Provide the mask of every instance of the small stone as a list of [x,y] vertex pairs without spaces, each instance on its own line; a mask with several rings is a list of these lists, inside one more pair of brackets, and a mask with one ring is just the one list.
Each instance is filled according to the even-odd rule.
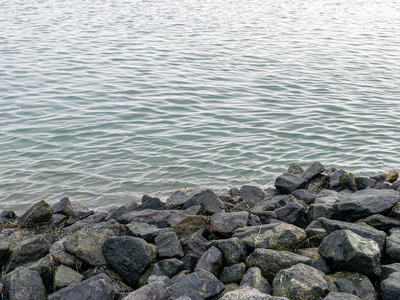
[[396,181],[398,179],[399,175],[397,171],[395,170],[389,170],[384,172],[386,176],[385,180],[392,183]]
[[340,190],[344,190],[357,191],[358,189],[355,175],[352,173],[346,173],[342,175],[339,180],[340,180],[339,186]]
[[[353,293],[359,297],[363,300],[378,300],[377,294],[372,283],[366,276],[358,273],[348,272],[339,272],[327,276],[333,280],[338,287],[340,292]],[[342,280],[347,280],[346,289],[342,289],[344,281]],[[348,287],[348,282],[351,282],[352,287]]]

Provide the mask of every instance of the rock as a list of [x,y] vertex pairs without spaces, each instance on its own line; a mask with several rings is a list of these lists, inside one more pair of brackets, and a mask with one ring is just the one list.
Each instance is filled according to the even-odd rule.
[[255,214],[251,214],[249,218],[248,223],[247,225],[250,226],[258,226],[262,225],[260,218],[256,215]]
[[316,192],[306,189],[299,189],[292,192],[292,195],[298,199],[299,199],[309,205],[313,203],[314,203],[317,194],[316,193]]
[[194,300],[200,300],[207,299],[219,293],[224,289],[224,285],[211,273],[205,270],[202,270],[186,275],[177,278],[174,284],[169,287],[172,291],[171,299],[176,299],[182,296],[187,296]]
[[390,229],[395,228],[400,228],[400,220],[398,220],[378,214],[375,214],[363,219],[361,219],[355,222],[356,223],[364,223],[377,229],[378,230],[382,231],[389,232]]
[[50,253],[56,260],[69,267],[74,268],[78,263],[78,258],[66,252],[65,248],[64,248],[63,244],[66,238],[65,238],[56,242],[52,245],[50,249]]
[[286,297],[292,300],[311,300],[326,296],[330,292],[336,292],[338,291],[332,280],[322,272],[312,267],[300,263],[289,268],[279,271],[272,283],[274,296],[279,296]]
[[174,229],[179,239],[190,235],[197,231],[197,230],[205,228],[205,227],[207,223],[208,217],[199,215],[189,215],[191,216],[187,216],[178,223],[170,227]]
[[195,268],[195,271],[205,270],[212,273],[213,275],[218,276],[223,267],[223,257],[222,253],[217,247],[213,246],[206,251],[205,251],[199,260]]
[[308,182],[306,186],[307,189],[316,193],[318,193],[323,190],[329,188],[329,182],[330,178],[326,173],[326,171],[318,175],[313,179]]
[[91,215],[95,214],[94,213],[93,209],[89,211],[81,209],[75,209],[75,208],[71,210],[68,217],[67,222],[68,225],[71,225],[81,220],[85,219]]
[[301,243],[306,239],[306,235],[304,230],[300,228],[289,224],[281,223],[279,224],[270,224],[237,229],[234,233],[233,237],[239,238],[249,249],[262,248],[266,248],[278,250],[293,250]]
[[11,251],[10,250],[10,244],[9,242],[0,240],[0,269],[1,271],[6,261],[9,259]]
[[350,280],[344,279],[340,279],[336,281],[335,282],[335,283],[339,291],[339,292],[351,294],[356,295],[357,293],[356,289],[352,282]]
[[307,218],[308,222],[310,223],[317,219],[321,217],[325,218],[330,219],[334,218],[335,214],[335,210],[333,205],[325,204],[311,204],[308,209]]
[[275,185],[276,189],[282,194],[289,194],[298,189],[300,189],[306,184],[306,180],[301,176],[302,175],[285,173],[276,178]]
[[62,265],[58,266],[55,272],[54,281],[55,290],[58,290],[64,287],[66,287],[74,283],[78,283],[83,281],[85,279],[84,276],[70,268],[66,266]]
[[307,182],[314,178],[325,170],[325,169],[321,163],[317,162],[315,162],[302,173],[301,175],[304,179]]
[[81,230],[66,238],[63,244],[66,251],[74,255],[80,259],[88,263],[93,266],[105,265],[106,261],[104,256],[102,252],[102,247],[107,238],[106,234],[97,233],[91,230],[81,229]]
[[165,201],[165,203],[166,209],[171,210],[175,209],[178,210],[182,209],[182,208],[192,197],[183,192],[179,190],[175,192]]
[[246,266],[249,268],[254,267],[258,267],[261,271],[263,277],[270,281],[274,279],[276,274],[282,269],[286,269],[294,265],[301,263],[307,263],[311,261],[308,257],[302,256],[291,252],[285,251],[278,251],[269,249],[257,248],[254,252],[247,257],[246,262]]
[[276,297],[263,293],[256,289],[249,287],[246,287],[230,292],[224,295],[221,299],[222,300],[289,300],[288,298],[284,297]]
[[277,219],[276,213],[273,211],[255,211],[254,214],[258,217],[262,224],[269,224],[273,221]]
[[340,188],[341,180],[346,173],[344,170],[337,170],[328,175],[329,177],[329,189],[336,190],[341,190]]
[[240,192],[241,195],[243,200],[250,208],[254,206],[257,203],[264,199],[269,199],[269,198],[266,192],[260,188],[255,186],[253,186],[245,185],[241,187]]
[[392,185],[392,189],[395,190],[400,190],[399,188],[400,184],[400,181],[395,181]]
[[301,204],[297,203],[289,203],[283,207],[275,210],[276,216],[277,214],[277,219],[280,220],[289,224],[298,224],[302,218],[305,212],[305,208]]
[[155,239],[155,243],[157,247],[158,255],[161,259],[170,258],[180,258],[184,256],[184,253],[181,245],[178,240],[178,238],[175,232],[171,231],[172,232],[165,232],[158,235]]
[[305,171],[298,165],[293,163],[289,166],[287,173],[292,174],[301,174]]
[[337,292],[331,292],[323,299],[326,300],[339,300],[337,299],[344,300],[362,300],[358,296],[347,293]]
[[173,282],[169,277],[165,276],[157,276],[153,275],[151,276],[150,276],[148,281],[149,283],[158,282],[163,282],[165,285],[167,287],[173,284]]
[[154,225],[150,225],[146,223],[142,222],[132,222],[127,224],[126,223],[125,227],[127,230],[127,234],[131,236],[136,237],[143,239],[147,242],[150,243],[154,243],[155,238],[160,234],[162,233],[171,231],[171,229],[160,229]]
[[154,197],[147,200],[147,201],[140,205],[136,208],[136,211],[147,210],[145,209],[158,210],[165,210],[165,204],[158,198]]
[[393,263],[396,262],[400,263],[400,230],[396,231],[395,230],[392,234],[387,237],[386,242],[386,252],[385,250],[386,255],[385,257],[389,263]]
[[400,273],[396,272],[389,275],[389,277],[381,282],[380,289],[380,295],[381,293],[382,300],[397,300],[399,299],[400,291]]
[[314,203],[317,204],[326,204],[333,205],[338,203],[347,195],[344,195],[333,190],[322,190],[316,197]]
[[3,211],[0,215],[0,223],[7,224],[14,223],[17,219],[17,217],[14,211]]
[[357,177],[355,181],[356,181],[357,186],[358,190],[360,190],[368,188],[368,187],[373,188],[377,183],[377,181],[369,178],[367,177],[366,177],[361,176]]
[[256,267],[250,267],[244,275],[240,283],[241,288],[242,287],[250,287],[258,290],[263,293],[268,294],[272,293],[271,292],[271,287],[269,283],[262,275],[260,268]]
[[210,245],[217,247],[222,253],[223,255],[224,260],[224,264],[229,266],[230,265],[236,264],[245,260],[246,256],[246,252],[245,245],[237,238],[232,238],[228,239],[222,240],[217,240],[211,241]]
[[132,211],[138,207],[138,204],[136,204],[136,207],[134,209],[130,210],[124,205],[120,206],[112,211],[111,210],[111,214],[106,218],[106,220],[110,220],[112,219],[116,220],[124,214],[129,212]]
[[237,204],[232,208],[228,211],[232,213],[235,212],[239,212],[244,211],[249,213],[250,215],[251,211],[250,208],[247,204],[247,203],[243,201]]
[[386,175],[385,180],[392,183],[396,181],[398,179],[399,175],[397,171],[395,170],[388,170],[390,171],[385,171],[384,174]]
[[239,289],[239,285],[235,283],[231,283],[229,284],[225,284],[224,286],[224,290],[218,294],[210,298],[210,300],[219,300],[228,293],[234,291],[238,290]]
[[168,300],[171,294],[164,282],[160,281],[156,281],[144,286],[129,294],[128,296],[123,298],[123,300]]
[[68,197],[64,197],[58,202],[54,204],[52,208],[54,214],[62,214],[68,216],[70,212],[71,212],[73,208],[71,203]]
[[246,265],[243,263],[239,263],[228,267],[225,267],[222,271],[219,277],[220,281],[225,284],[234,283],[239,283],[242,279],[245,273],[246,269]]
[[344,173],[340,178],[340,182],[339,186],[340,190],[344,190],[357,191],[358,189],[355,175],[352,173]]
[[208,225],[208,229],[213,235],[220,236],[224,238],[231,237],[231,235],[236,229],[246,227],[247,225],[249,214],[246,212],[238,212],[236,213],[217,213],[213,214]]
[[320,255],[326,259],[328,263],[331,263],[333,267],[338,270],[358,272],[374,278],[379,277],[381,272],[380,265],[381,252],[378,245],[375,241],[366,239],[349,230],[339,230],[330,234],[324,239],[319,248]]
[[184,266],[184,262],[175,258],[171,258],[173,259],[165,259],[157,263],[159,267],[159,268],[167,277],[171,278],[182,270],[183,270]]
[[[355,294],[363,300],[377,300],[377,294],[371,282],[367,277],[363,275],[358,273],[346,272],[340,272],[327,276],[332,279],[339,288],[338,282],[341,281],[346,280],[352,284],[354,291],[355,289]],[[349,292],[344,290],[339,289],[340,292]]]
[[6,267],[6,273],[10,272],[20,266],[23,266],[29,263],[32,263],[47,255],[51,246],[51,244],[42,236],[35,236],[22,241],[18,244],[13,250],[10,261]]
[[115,292],[114,292],[111,280],[107,275],[102,273],[79,283],[70,286],[62,289],[48,296],[48,300],[65,300],[69,299],[90,300],[113,300]]
[[66,225],[67,217],[66,215],[60,214],[53,214],[51,219],[49,223],[49,229],[50,227],[52,231],[56,231],[57,232],[61,230]]
[[149,266],[152,260],[152,254],[150,249],[146,242],[143,239],[127,236],[121,237],[109,237],[105,242],[103,246],[103,253],[108,263],[123,279],[131,287],[135,286],[140,277]]
[[341,201],[338,206],[338,211],[342,220],[349,221],[354,221],[358,219],[367,217],[374,214],[388,214],[391,210],[394,205],[400,201],[399,192],[392,190],[381,190],[369,189],[367,190],[363,190],[349,195]]
[[201,206],[201,214],[204,215],[213,215],[213,214],[218,212],[222,212],[225,210],[225,206],[224,202],[220,200],[218,196],[212,191],[208,189],[201,193],[199,200],[199,202]]
[[381,265],[381,271],[382,269],[381,276],[381,280],[387,279],[391,273],[400,272],[400,263],[393,263],[391,264],[385,265]]
[[32,264],[28,267],[29,270],[38,272],[40,276],[45,287],[47,293],[53,293],[54,291],[54,286],[53,282],[54,278],[54,271],[56,263],[56,262],[50,254],[49,254]]
[[153,276],[160,277],[166,277],[165,274],[160,268],[157,262],[156,264],[151,264],[149,268],[145,271],[139,279],[137,284],[139,288],[140,287],[147,285],[149,282],[150,277],[155,277]]
[[10,300],[24,300],[29,299],[42,300],[46,300],[46,293],[45,288],[39,274],[37,272],[26,269],[27,268],[20,267],[2,277],[2,281],[6,292]]
[[307,263],[309,265],[321,271],[326,274],[330,273],[330,269],[326,262],[326,260],[319,254],[318,249],[319,248],[306,248],[302,249],[298,249],[297,254],[307,257],[311,259],[311,261]]
[[30,208],[20,217],[18,221],[18,225],[22,227],[26,227],[30,228],[42,226],[47,223],[51,220],[53,214],[53,210],[49,204],[45,201],[41,201],[35,204]]

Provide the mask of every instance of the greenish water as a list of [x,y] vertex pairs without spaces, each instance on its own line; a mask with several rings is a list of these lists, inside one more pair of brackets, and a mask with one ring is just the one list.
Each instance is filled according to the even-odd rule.
[[268,0],[190,0],[116,1],[0,0],[0,210],[13,209],[20,212],[41,199],[54,203],[65,195],[76,201],[85,201],[92,207],[104,207],[140,198],[142,194],[194,186],[210,187],[219,192],[248,183],[266,187],[293,162],[305,167],[317,160],[325,165],[367,174],[379,170],[399,168],[400,136],[400,2],[385,0]]

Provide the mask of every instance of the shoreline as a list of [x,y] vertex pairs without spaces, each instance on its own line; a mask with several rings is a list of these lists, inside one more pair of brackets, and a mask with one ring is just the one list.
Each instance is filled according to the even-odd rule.
[[[6,299],[133,299],[137,300],[160,299],[170,300],[179,299],[246,299],[241,297],[257,296],[261,299],[300,299],[379,299],[393,299],[389,296],[400,291],[400,231],[400,182],[397,170],[380,172],[368,177],[332,168],[326,168],[316,161],[305,170],[293,163],[285,173],[276,178],[274,186],[265,189],[248,185],[218,193],[202,188],[183,188],[174,192],[164,201],[150,195],[143,195],[141,203],[132,202],[102,210],[91,210],[84,202],[72,202],[66,197],[51,206],[45,201],[38,202],[20,216],[11,211],[3,211],[0,215],[0,265],[3,271],[1,290]],[[293,280],[300,283],[294,289]]]

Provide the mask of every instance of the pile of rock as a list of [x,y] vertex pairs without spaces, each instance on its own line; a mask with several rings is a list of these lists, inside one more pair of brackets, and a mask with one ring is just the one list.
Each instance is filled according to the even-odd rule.
[[252,185],[230,190],[225,194],[217,194],[207,189],[183,189],[175,192],[165,201],[145,195],[140,205],[134,202],[105,211],[92,211],[83,203],[71,203],[67,197],[52,206],[44,201],[37,203],[19,218],[11,210],[0,213],[0,264],[3,270],[1,293],[4,299],[69,299],[182,300],[219,299],[223,300],[244,299],[296,300],[321,299],[360,299],[364,300],[385,299],[400,299],[400,202],[398,174],[394,171],[363,177],[335,169],[326,169],[319,163],[314,163],[304,171],[297,165],[290,166],[288,172],[278,177],[273,188],[262,189]]

